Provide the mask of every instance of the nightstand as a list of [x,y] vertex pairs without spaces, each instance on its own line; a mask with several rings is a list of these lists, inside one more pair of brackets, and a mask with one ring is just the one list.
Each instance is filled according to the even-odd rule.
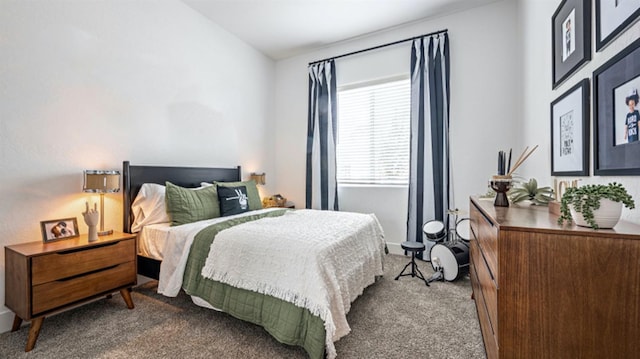
[[137,282],[136,267],[136,235],[114,232],[113,234],[99,237],[98,241],[88,242],[87,234],[78,237],[49,243],[33,242],[18,244],[5,247],[6,278],[5,283],[5,305],[15,313],[12,331],[17,331],[24,320],[31,321],[31,326],[29,332],[25,351],[33,350],[45,317],[102,296],[107,296],[116,291],[120,292],[128,308],[133,310],[134,306],[129,289]]

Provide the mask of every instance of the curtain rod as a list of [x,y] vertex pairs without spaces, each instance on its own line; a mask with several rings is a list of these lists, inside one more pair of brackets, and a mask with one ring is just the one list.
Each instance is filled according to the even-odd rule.
[[438,34],[443,33],[448,31],[448,28],[443,30],[437,31],[405,39],[397,41],[376,46],[364,49],[351,52],[336,56],[324,59],[311,62],[308,64],[309,66],[314,64],[333,59],[336,59],[353,55],[358,54],[364,52],[370,51],[385,47],[394,45],[424,37]]

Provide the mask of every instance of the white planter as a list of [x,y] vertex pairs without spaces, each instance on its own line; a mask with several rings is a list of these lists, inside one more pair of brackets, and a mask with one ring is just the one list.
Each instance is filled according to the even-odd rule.
[[[618,222],[621,216],[623,202],[615,202],[608,199],[601,199],[599,208],[593,211],[594,215],[594,220],[601,229],[613,228]],[[579,226],[590,227],[589,223],[584,220],[582,213],[576,212],[572,204],[569,208],[574,222]]]

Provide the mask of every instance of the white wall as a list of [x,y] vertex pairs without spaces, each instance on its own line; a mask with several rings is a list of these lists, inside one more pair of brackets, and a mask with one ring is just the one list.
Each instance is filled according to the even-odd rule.
[[[276,189],[303,208],[305,200],[305,162],[307,119],[307,66],[310,62],[443,29],[449,29],[451,61],[451,154],[454,173],[455,205],[468,210],[468,195],[485,193],[487,180],[496,170],[497,150],[520,146],[517,93],[520,88],[518,81],[520,64],[515,2],[506,0],[470,10],[412,24],[328,47],[321,50],[276,62],[276,104],[275,128],[278,140],[275,145]],[[391,251],[400,252],[399,245],[406,237],[406,189],[373,187],[340,189],[341,209],[375,213],[382,223]],[[406,61],[409,68],[410,51],[399,61]]]
[[[541,185],[552,185],[550,139],[550,103],[584,78],[591,78],[594,71],[640,36],[640,22],[636,23],[610,44],[601,52],[595,52],[595,4],[591,2],[593,8],[591,40],[592,44],[592,60],[584,66],[554,91],[552,87],[551,42],[551,19],[561,0],[518,0],[518,16],[520,25],[522,50],[522,87],[521,94],[523,124],[521,128],[521,136],[525,144],[540,144],[539,148],[522,167],[522,174],[528,177],[535,177]],[[618,182],[624,185],[640,206],[640,182],[637,176],[594,176],[590,177],[557,177],[558,180],[569,180],[579,178],[581,184]],[[623,211],[623,218],[640,224],[640,211],[625,209]],[[593,146],[591,145],[590,173],[593,174]],[[593,112],[591,118],[593,124]]]
[[[242,165],[244,174],[258,170],[273,174],[272,89],[275,73],[275,63],[178,1],[149,2],[145,1],[4,1],[0,2],[0,199],[0,246],[41,240],[39,221],[77,216],[81,232],[88,230],[80,217],[86,199],[99,199],[82,193],[82,171],[86,169],[120,169],[124,160],[131,160],[133,164],[204,166],[229,166]],[[105,227],[122,230],[121,194],[105,196]],[[0,332],[8,330],[13,316],[4,306],[4,251],[0,251]]]

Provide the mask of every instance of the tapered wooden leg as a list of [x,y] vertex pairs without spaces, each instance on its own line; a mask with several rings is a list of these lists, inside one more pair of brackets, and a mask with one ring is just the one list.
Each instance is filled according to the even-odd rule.
[[125,289],[121,289],[120,292],[129,310],[134,308],[134,304],[132,300],[132,298],[130,292],[126,287]]
[[38,318],[32,319],[31,324],[28,335],[27,344],[26,342],[25,352],[28,352],[32,350],[35,345],[36,342],[42,325],[45,318],[44,316]]
[[15,315],[12,327],[11,332],[15,332],[15,331],[19,330],[20,327],[23,321],[18,315]]

